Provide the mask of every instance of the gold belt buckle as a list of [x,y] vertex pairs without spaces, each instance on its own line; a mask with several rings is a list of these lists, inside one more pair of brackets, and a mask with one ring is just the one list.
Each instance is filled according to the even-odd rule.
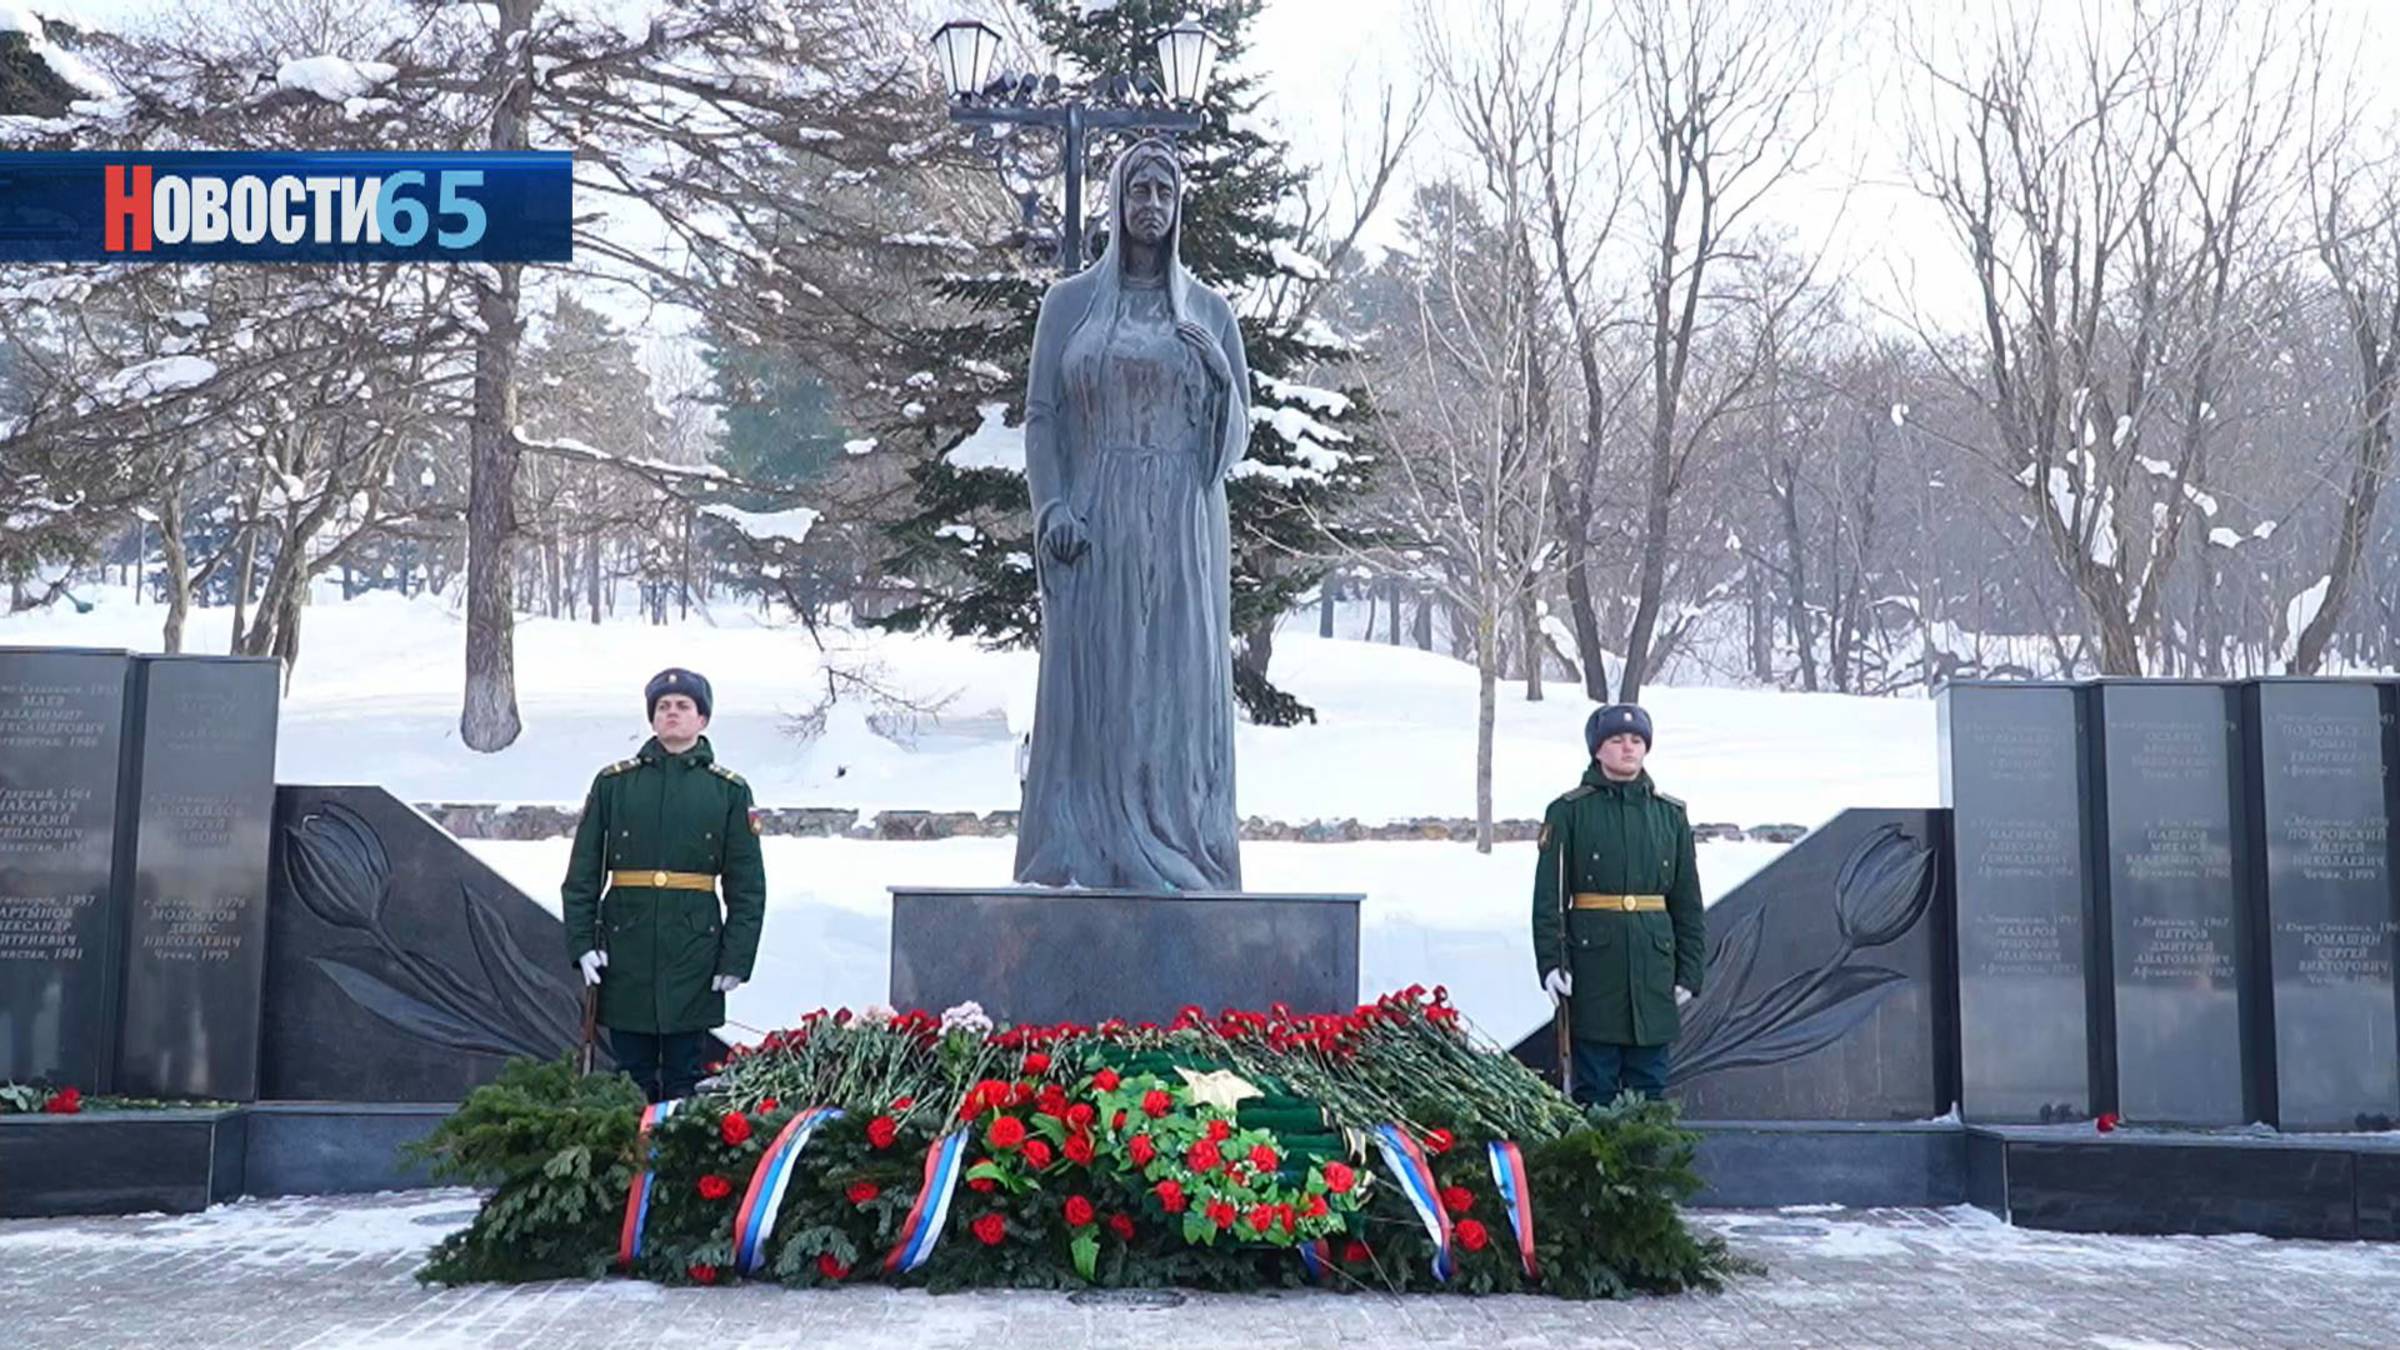
[[1636,903],[1637,897],[1629,894],[1621,897],[1622,909],[1626,912],[1634,912],[1637,908]]
[[657,888],[664,888],[667,883],[667,873],[662,870],[654,872],[653,886]]

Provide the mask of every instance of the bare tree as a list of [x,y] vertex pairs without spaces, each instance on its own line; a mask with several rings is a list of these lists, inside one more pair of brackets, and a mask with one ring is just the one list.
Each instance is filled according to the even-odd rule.
[[1986,462],[2019,483],[2052,555],[2080,599],[2107,674],[2137,674],[2160,649],[2168,588],[2190,522],[2215,510],[2207,488],[2210,453],[2221,439],[2228,369],[2265,283],[2287,193],[2295,103],[2290,82],[2253,79],[2284,56],[2276,20],[2218,5],[2169,0],[2121,6],[2079,4],[2074,23],[2015,16],[1957,69],[1923,56],[1937,110],[1911,132],[1921,187],[1947,218],[1974,275],[1980,323],[1974,366],[1951,373],[1987,400],[1993,425]]

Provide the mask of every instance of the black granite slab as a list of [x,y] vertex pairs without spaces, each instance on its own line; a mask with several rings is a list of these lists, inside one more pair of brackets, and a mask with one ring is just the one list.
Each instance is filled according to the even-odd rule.
[[2097,1096],[2085,976],[2094,898],[2087,858],[2085,709],[2078,689],[2058,684],[1960,682],[1936,694],[1943,798],[1951,813],[1950,882],[1955,901],[1959,1108],[1973,1121],[2031,1121],[2090,1116]]
[[2324,1137],[2294,1138],[2088,1136],[2078,1139],[2028,1137],[2004,1132],[2009,1219],[2018,1226],[2059,1231],[2140,1234],[2255,1233],[2273,1237],[2345,1240],[2360,1238],[2358,1168],[2363,1160],[2371,1169],[2400,1153],[2365,1151]]
[[1914,1121],[1943,1115],[1957,1100],[1948,900],[1940,855],[1943,812],[1853,809],[1842,812],[1713,904],[1708,910],[1709,952],[1700,995],[1685,1007],[1671,1062],[1670,1089],[1688,1118],[1711,1120]]
[[2257,1120],[2247,970],[2251,956],[2245,879],[2236,865],[2236,706],[2232,689],[2202,683],[2106,680],[2091,690],[2098,781],[2096,831],[2104,862],[2096,874],[2107,924],[2098,931],[2093,968],[2110,973],[2096,1019],[2104,1082],[2114,1082],[2113,1108],[2136,1122],[2208,1126]]
[[1859,1208],[1951,1206],[1966,1200],[1966,1131],[1956,1122],[1865,1123],[1712,1121],[1691,1126],[1699,1138],[1695,1167],[1705,1185],[1688,1203],[1702,1207],[1763,1207],[1835,1204]]
[[[273,886],[263,1042],[263,1096],[273,1100],[396,1102],[454,1101],[495,1076],[511,1055],[554,1059],[580,1042],[581,984],[569,963],[560,919],[511,885],[421,814],[378,787],[285,786],[277,794]],[[598,1062],[608,1064],[604,1035]]]
[[123,987],[115,1084],[128,1095],[248,1100],[257,1096],[261,1007],[267,958],[267,873],[281,663],[272,659],[148,656],[134,658],[132,723],[138,740],[123,787],[118,877],[126,889]]
[[76,1115],[0,1117],[0,1218],[153,1212],[192,1213],[243,1194],[244,1114],[238,1109],[163,1111]]
[[2400,1150],[2357,1154],[2354,1163],[2357,1236],[2363,1240],[2400,1241]]
[[2387,1128],[2400,1117],[2400,1005],[2395,999],[2394,944],[2400,925],[2390,853],[2393,759],[2388,750],[2391,690],[2363,681],[2278,679],[2243,686],[2245,746],[2254,771],[2249,778],[2253,915],[2271,985],[2262,1001],[2260,1090],[2271,1120],[2286,1129]]
[[122,651],[58,648],[0,648],[0,1081],[47,1080],[92,1091],[106,1089],[115,1039],[117,946],[121,920],[112,883],[128,664]]
[[452,1103],[261,1103],[248,1108],[243,1168],[244,1194],[262,1197],[297,1195],[350,1194],[428,1187],[437,1184],[425,1164],[402,1154],[405,1146],[421,1141],[456,1109]]
[[1235,893],[1148,894],[1124,891],[1005,887],[986,890],[894,887],[890,993],[893,1006],[937,1011],[972,999],[996,1020],[1021,1023],[1170,1021],[1183,1005],[1263,1009],[1280,1002],[1299,1012],[1347,1012],[1358,1004],[1358,895]]

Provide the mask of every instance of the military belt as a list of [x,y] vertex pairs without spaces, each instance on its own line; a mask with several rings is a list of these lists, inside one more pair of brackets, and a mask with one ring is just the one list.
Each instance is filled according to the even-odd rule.
[[641,887],[663,889],[701,891],[713,893],[716,888],[716,877],[712,874],[666,871],[645,871],[621,870],[608,873],[608,880],[612,888]]
[[1573,894],[1571,905],[1573,909],[1628,912],[1657,912],[1666,910],[1666,898],[1661,895],[1621,895],[1586,893]]

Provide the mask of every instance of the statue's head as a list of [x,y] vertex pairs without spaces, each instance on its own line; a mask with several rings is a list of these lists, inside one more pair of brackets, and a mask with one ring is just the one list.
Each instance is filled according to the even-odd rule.
[[1116,226],[1127,240],[1153,248],[1165,243],[1174,235],[1180,206],[1181,169],[1173,148],[1163,141],[1152,139],[1139,142],[1126,151],[1117,174]]

